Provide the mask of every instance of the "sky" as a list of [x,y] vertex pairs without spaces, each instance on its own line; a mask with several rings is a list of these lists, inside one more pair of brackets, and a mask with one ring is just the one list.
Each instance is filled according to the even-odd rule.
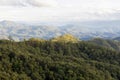
[[100,20],[119,20],[120,18],[120,0],[0,0],[0,20],[5,20],[20,21],[24,21],[37,22],[35,21],[42,22],[59,22],[76,21],[83,21]]

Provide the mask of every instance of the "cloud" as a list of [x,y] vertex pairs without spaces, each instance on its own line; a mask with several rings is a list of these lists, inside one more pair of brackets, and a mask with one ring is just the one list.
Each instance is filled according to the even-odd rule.
[[56,6],[57,4],[56,0],[0,0],[0,6],[18,6],[25,7],[29,6],[38,7],[43,7],[52,6]]
[[[120,19],[120,4],[119,6],[120,0],[112,1],[114,0],[0,0],[0,19],[17,20],[23,21],[21,20],[32,21],[65,21],[65,20],[67,21],[72,20],[70,21],[77,20],[75,21],[92,20],[103,20]],[[3,7],[4,6],[6,7]],[[19,7],[16,7],[17,6]]]
[[56,6],[57,5],[57,1],[53,0],[26,0],[27,3],[33,6],[41,7],[44,6]]

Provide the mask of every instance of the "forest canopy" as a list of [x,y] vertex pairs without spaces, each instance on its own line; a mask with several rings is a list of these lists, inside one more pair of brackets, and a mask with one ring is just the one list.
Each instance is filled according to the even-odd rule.
[[120,52],[118,51],[116,51],[110,48],[99,46],[95,44],[85,41],[78,41],[77,43],[69,42],[59,42],[48,40],[43,40],[31,39],[27,41],[17,42],[6,40],[0,40],[0,79],[3,80],[119,80],[120,78]]

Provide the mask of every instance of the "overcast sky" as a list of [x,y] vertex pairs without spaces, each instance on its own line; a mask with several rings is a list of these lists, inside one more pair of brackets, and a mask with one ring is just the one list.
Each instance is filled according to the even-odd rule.
[[40,21],[44,22],[59,21],[77,21],[100,20],[119,20],[120,18],[120,0],[0,0],[0,20],[5,20],[22,21]]

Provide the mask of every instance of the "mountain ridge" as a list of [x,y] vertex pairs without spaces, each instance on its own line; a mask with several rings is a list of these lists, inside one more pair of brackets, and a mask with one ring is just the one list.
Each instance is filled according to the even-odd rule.
[[120,33],[120,27],[119,29],[120,24],[118,22],[120,21],[116,21],[114,22],[113,20],[113,24],[110,20],[111,23],[109,25],[109,21],[107,22],[101,21],[85,22],[73,23],[69,24],[71,23],[64,24],[66,23],[62,24],[62,23],[56,26],[54,25],[55,26],[45,25],[40,24],[38,25],[33,25],[25,24],[24,22],[22,23],[10,21],[8,21],[4,20],[6,21],[1,21],[0,24],[0,36],[2,36],[6,37],[11,36],[15,38],[13,39],[19,40],[30,39],[28,38],[36,37],[45,39],[49,39],[54,37],[63,35],[64,34],[71,34],[76,37],[81,39],[82,40],[89,40],[89,39],[98,37],[100,38],[111,39],[117,37],[119,37]]

